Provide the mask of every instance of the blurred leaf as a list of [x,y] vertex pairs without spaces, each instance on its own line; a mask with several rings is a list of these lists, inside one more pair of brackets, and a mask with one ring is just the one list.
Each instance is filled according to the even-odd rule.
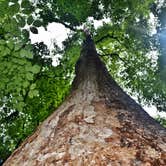
[[19,3],[16,3],[12,5],[9,7],[9,10],[11,14],[18,13],[20,8],[20,7]]
[[40,66],[36,65],[33,66],[31,71],[35,74],[37,74],[40,70]]
[[27,41],[29,38],[29,31],[25,29],[23,29],[22,32],[23,35],[25,40]]
[[38,90],[30,90],[28,95],[29,95],[30,98],[32,98],[38,95],[39,94]]
[[30,73],[26,73],[26,76],[29,81],[33,80],[33,74],[29,72]]
[[30,2],[27,0],[22,0],[21,5],[22,8],[29,8],[30,6]]
[[42,22],[39,20],[35,20],[33,23],[34,28],[35,27],[39,27],[42,26]]
[[38,34],[38,32],[37,28],[33,27],[30,27],[30,31],[35,34]]
[[28,51],[30,50],[24,50],[23,48],[20,52],[20,56],[23,57],[25,57],[31,59],[33,58],[33,56],[32,52]]
[[11,41],[10,40],[7,44],[7,45],[11,51],[12,49],[13,51],[14,45],[15,44]]
[[34,20],[32,16],[29,16],[27,20],[27,24],[30,25],[32,24]]
[[24,27],[26,25],[25,18],[23,16],[17,15],[16,17],[18,21],[18,24],[21,26],[19,27]]

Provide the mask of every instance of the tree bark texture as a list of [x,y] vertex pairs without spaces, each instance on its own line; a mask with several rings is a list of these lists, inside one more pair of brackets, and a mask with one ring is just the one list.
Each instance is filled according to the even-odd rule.
[[4,166],[82,166],[160,166],[166,166],[166,130],[153,119],[132,99],[121,89],[109,74],[105,66],[98,56],[93,41],[88,34],[83,44],[81,54],[76,66],[76,76],[73,82],[73,86],[70,95],[57,110],[40,125],[34,134],[25,140],[22,144],[7,160],[4,164]]

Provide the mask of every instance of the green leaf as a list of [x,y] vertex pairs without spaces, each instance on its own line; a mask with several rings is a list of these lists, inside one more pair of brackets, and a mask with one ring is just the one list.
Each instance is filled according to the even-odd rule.
[[2,45],[6,44],[6,41],[4,40],[0,40],[0,45]]
[[24,35],[25,40],[28,40],[29,38],[29,31],[25,29],[22,30],[23,37]]
[[31,91],[29,91],[28,96],[31,98],[33,98],[33,92]]
[[23,49],[20,51],[20,56],[22,57],[26,57],[28,53],[29,52]]
[[22,45],[21,43],[16,43],[15,46],[15,51],[19,51],[17,50],[21,49]]
[[33,9],[29,8],[24,8],[26,9],[22,10],[22,14],[23,13],[26,15],[30,15],[33,11]]
[[16,3],[12,5],[9,7],[9,10],[11,14],[18,13],[20,8],[20,7],[19,3]]
[[24,88],[22,91],[23,96],[24,95],[26,95],[26,92]]
[[43,23],[39,20],[35,20],[33,23],[34,26],[36,27],[40,27],[42,24]]
[[23,102],[18,102],[15,107],[18,111],[22,111],[24,106],[25,106],[25,103]]
[[22,84],[24,88],[28,87],[30,83],[28,81],[24,81],[23,84]]
[[30,81],[34,80],[33,79],[33,74],[29,72],[30,73],[26,73],[26,78]]
[[32,85],[31,83],[30,89],[32,90],[36,88],[36,84],[34,82]]
[[27,57],[25,58],[32,59],[33,57],[32,51],[31,53],[29,50],[25,50],[23,48],[20,52],[20,56],[23,57]]
[[10,52],[9,48],[5,47],[3,51],[3,56],[9,55],[10,53]]
[[34,34],[38,34],[38,29],[34,27],[30,27],[30,31]]
[[18,58],[20,58],[20,52],[13,52],[13,54],[12,54],[14,58],[13,59],[12,61],[15,63],[17,59],[15,59],[15,57]]
[[3,18],[6,13],[6,9],[8,8],[8,1],[2,0],[4,1],[0,1],[0,10],[1,14],[0,12],[0,18]]
[[33,90],[33,96],[37,96],[39,94],[38,90],[34,89],[36,90]]
[[7,44],[7,45],[11,51],[14,47],[14,43],[11,41],[10,40]]
[[34,20],[32,16],[29,16],[27,20],[27,24],[30,25],[32,24]]
[[34,65],[31,70],[34,74],[37,74],[40,70],[41,67],[37,65]]
[[39,91],[35,89],[36,90],[30,90],[28,94],[29,97],[32,98],[38,95],[39,93]]
[[30,3],[28,0],[22,0],[21,5],[22,8],[29,8],[31,4]]
[[26,59],[20,58],[21,59],[16,59],[16,63],[20,65],[26,65],[27,63]]
[[10,32],[11,30],[11,35],[14,35],[16,38],[16,36],[20,36],[21,34],[21,33],[18,22],[17,21],[15,18],[12,18],[10,22],[11,23],[11,27]]
[[[11,31],[12,27],[11,23],[5,23],[4,25],[4,29],[9,32]],[[5,34],[8,35],[10,34]],[[8,40],[8,37],[7,38]]]
[[18,24],[21,26],[19,27],[24,27],[26,25],[25,18],[25,17],[18,15],[16,17],[18,21]]

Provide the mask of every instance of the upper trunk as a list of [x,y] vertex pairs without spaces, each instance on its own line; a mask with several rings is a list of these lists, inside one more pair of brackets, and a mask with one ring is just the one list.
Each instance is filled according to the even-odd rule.
[[93,41],[88,34],[83,44],[81,55],[76,65],[76,76],[73,82],[73,87],[70,96],[65,101],[51,116],[46,119],[32,136],[25,140],[23,144],[13,153],[5,163],[4,166],[22,165],[26,166],[47,165],[71,165],[76,166],[83,165],[87,166],[106,165],[159,165],[166,165],[166,153],[165,155],[166,143],[165,141],[166,137],[166,130],[162,127],[154,120],[132,99],[119,87],[109,74],[105,66],[98,56]]

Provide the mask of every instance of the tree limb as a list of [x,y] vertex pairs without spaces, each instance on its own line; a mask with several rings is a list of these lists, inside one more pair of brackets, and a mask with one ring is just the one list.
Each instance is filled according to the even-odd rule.
[[124,59],[120,57],[118,53],[112,53],[108,54],[98,55],[102,57],[107,56],[111,57],[116,56],[123,62],[126,63]]
[[66,27],[67,28],[71,30],[76,32],[77,31],[79,30],[75,28],[64,22],[57,18],[54,18],[54,21],[58,23],[60,23]]
[[94,43],[96,43],[96,44],[103,41],[104,40],[108,38],[111,38],[116,40],[121,44],[122,44],[117,36],[115,36],[112,34],[113,35],[108,34],[102,37]]

